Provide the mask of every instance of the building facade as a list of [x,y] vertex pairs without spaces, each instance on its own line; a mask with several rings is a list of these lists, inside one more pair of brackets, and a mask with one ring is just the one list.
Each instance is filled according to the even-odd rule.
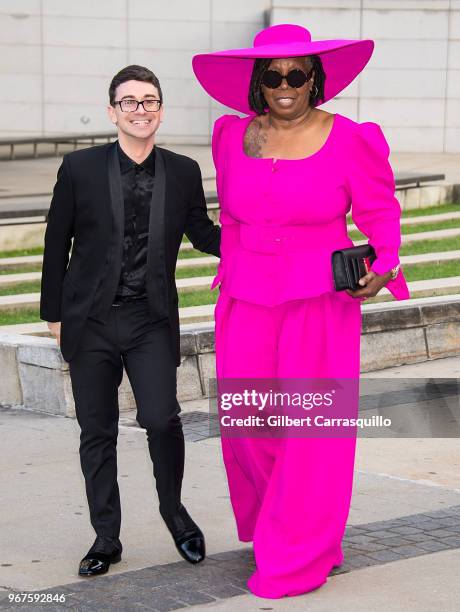
[[97,0],[0,0],[0,135],[5,136],[74,132],[97,132],[111,129],[106,112],[109,79],[121,68],[133,63],[149,66],[159,77],[165,97],[165,119],[161,129],[161,141],[189,143],[208,143],[213,120],[227,110],[208,98],[195,79],[191,67],[191,58],[196,53],[251,45],[255,34],[268,24],[295,23],[309,28],[313,38],[372,38],[376,44],[374,55],[362,75],[335,99],[321,107],[326,110],[343,114],[357,121],[375,121],[382,125],[393,151],[460,152],[460,0]]

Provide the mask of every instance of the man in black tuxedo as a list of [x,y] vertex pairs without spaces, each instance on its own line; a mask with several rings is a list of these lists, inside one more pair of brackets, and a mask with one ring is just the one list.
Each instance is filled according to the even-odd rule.
[[95,542],[80,563],[79,574],[85,576],[105,573],[111,564],[121,560],[120,523],[120,501],[117,480],[118,389],[125,367],[136,401],[138,422],[146,431],[159,500],[160,512],[182,557],[194,564],[205,557],[204,535],[181,503],[181,487],[184,465],[184,441],[176,393],[176,375],[180,360],[178,297],[175,282],[175,268],[180,245],[184,232],[199,251],[220,256],[220,229],[208,218],[199,166],[194,160],[156,146],[155,135],[163,116],[163,99],[159,80],[149,69],[129,65],[115,76],[110,84],[108,114],[118,131],[118,142],[65,154],[59,170],[48,217],[42,275],[40,315],[58,341],[63,356],[69,365],[77,419],[81,429],[80,454],[92,525],[97,535]]

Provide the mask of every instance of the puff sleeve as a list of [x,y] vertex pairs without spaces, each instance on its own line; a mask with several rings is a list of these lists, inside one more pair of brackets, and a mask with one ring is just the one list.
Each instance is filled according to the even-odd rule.
[[214,163],[216,170],[216,183],[218,199],[220,207],[219,220],[221,227],[220,261],[218,266],[218,270],[210,289],[214,289],[224,276],[224,272],[232,250],[239,241],[239,223],[228,214],[225,204],[225,182],[232,179],[225,174],[225,163],[228,152],[228,148],[231,144],[229,137],[229,128],[232,123],[239,120],[238,115],[223,115],[215,121],[212,134],[212,154]]
[[[399,264],[399,249],[401,242],[400,222],[401,208],[395,196],[395,185],[393,172],[388,159],[390,150],[381,128],[375,123],[367,122],[357,125],[352,135],[347,158],[347,181],[351,203],[351,212],[352,218],[358,229],[368,237],[368,243],[374,247],[377,257],[370,269],[377,274],[383,275]],[[387,287],[397,299],[407,299],[409,295],[407,284],[401,269],[396,279],[387,283]]]

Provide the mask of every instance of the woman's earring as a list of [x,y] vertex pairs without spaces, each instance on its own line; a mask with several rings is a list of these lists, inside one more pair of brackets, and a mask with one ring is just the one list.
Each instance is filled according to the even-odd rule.
[[315,97],[317,96],[319,91],[317,86],[315,85],[313,85],[312,90],[310,92],[310,96],[311,98],[313,88],[317,89],[315,90],[317,91],[313,93],[314,98]]

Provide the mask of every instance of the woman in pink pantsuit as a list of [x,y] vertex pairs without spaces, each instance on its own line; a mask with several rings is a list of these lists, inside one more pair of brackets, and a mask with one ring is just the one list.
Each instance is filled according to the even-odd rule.
[[[343,90],[365,66],[374,50],[372,41],[311,41],[307,30],[291,24],[270,27],[256,35],[253,48],[200,55],[192,60],[196,76],[211,96],[248,116],[224,115],[214,125],[212,144],[220,206],[221,238],[221,261],[212,288],[221,283],[215,314],[217,378],[359,378],[360,362],[361,302],[386,286],[398,300],[410,297],[398,258],[400,242],[400,206],[394,195],[394,178],[388,161],[389,149],[380,127],[374,123],[357,123],[340,114],[331,114],[316,108]],[[341,546],[350,504],[356,439],[352,438],[222,438],[222,449],[239,540],[253,541],[256,569],[247,584],[253,594],[271,599],[304,593],[323,585],[331,569],[343,561]],[[335,292],[331,268],[331,252],[354,245],[347,235],[346,213],[350,210],[356,226],[367,235],[378,256],[356,291]]]

